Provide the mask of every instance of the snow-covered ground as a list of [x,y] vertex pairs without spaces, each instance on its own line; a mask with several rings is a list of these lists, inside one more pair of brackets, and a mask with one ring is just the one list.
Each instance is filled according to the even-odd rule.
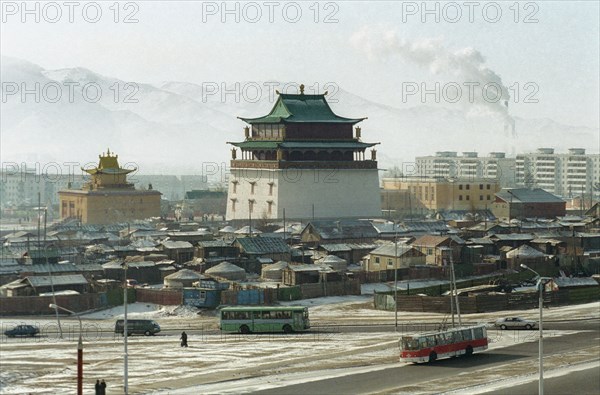
[[[257,334],[251,335],[223,334],[213,331],[218,326],[215,313],[197,314],[194,309],[137,303],[128,307],[128,317],[156,319],[163,329],[190,329],[189,348],[179,348],[177,332],[166,331],[154,337],[129,337],[129,379],[130,393],[186,394],[191,393],[236,393],[385,368],[399,366],[397,341],[399,335],[392,332],[366,333],[338,333],[334,325],[381,323],[394,323],[394,313],[372,309],[372,297],[364,296],[322,298],[293,302],[309,306],[311,321],[319,328],[303,334]],[[78,320],[71,318],[61,320],[67,335],[64,340],[57,339],[55,334],[33,339],[2,339],[0,346],[0,394],[41,393],[51,394],[72,392],[75,386],[76,372],[76,347]],[[123,337],[94,336],[94,330],[86,330],[84,341],[84,392],[91,394],[96,379],[106,379],[109,392],[121,392],[123,381]],[[545,311],[545,319],[599,318],[600,302],[581,305],[553,308]],[[516,343],[537,341],[537,332],[489,330],[490,348],[505,347]],[[107,332],[112,331],[115,319],[123,316],[122,306],[81,316],[85,328],[96,326]],[[471,322],[490,322],[501,316],[512,315],[535,318],[538,309],[530,310],[464,315],[463,320]],[[442,314],[399,312],[399,322],[440,322],[446,317]],[[35,321],[56,327],[56,322],[50,316],[41,320],[21,319],[2,319],[3,328],[13,323]],[[546,336],[564,336],[572,331],[547,331]]]

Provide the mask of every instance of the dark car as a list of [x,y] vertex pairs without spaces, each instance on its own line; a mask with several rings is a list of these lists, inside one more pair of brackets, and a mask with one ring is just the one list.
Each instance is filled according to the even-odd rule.
[[39,330],[37,327],[30,325],[19,325],[9,330],[5,330],[4,334],[9,337],[22,336],[26,336],[33,337],[38,334],[39,334]]

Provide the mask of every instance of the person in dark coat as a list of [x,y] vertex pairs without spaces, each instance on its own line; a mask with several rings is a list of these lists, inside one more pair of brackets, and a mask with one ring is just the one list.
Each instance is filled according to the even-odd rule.
[[101,393],[101,387],[100,380],[97,380],[95,384],[95,395],[100,395]]
[[106,395],[106,387],[107,387],[106,383],[104,379],[102,379],[100,385],[100,395]]
[[181,347],[188,347],[187,338],[187,334],[183,331],[180,338],[181,342]]

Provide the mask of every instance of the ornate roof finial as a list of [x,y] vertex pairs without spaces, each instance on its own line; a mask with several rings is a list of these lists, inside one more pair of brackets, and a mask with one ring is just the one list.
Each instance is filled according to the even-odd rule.
[[304,84],[300,84],[299,89],[300,87],[300,94],[303,95],[304,93],[304,88],[305,88]]
[[107,156],[110,157],[110,150],[111,149],[107,148]]

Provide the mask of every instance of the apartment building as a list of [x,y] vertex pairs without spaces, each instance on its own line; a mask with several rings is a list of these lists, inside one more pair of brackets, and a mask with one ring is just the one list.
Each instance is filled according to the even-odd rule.
[[553,148],[539,148],[536,152],[516,155],[516,180],[518,185],[541,188],[551,193],[568,198],[593,193],[596,198],[600,197],[600,154],[586,154],[583,148],[570,148],[567,153],[556,153]]
[[457,152],[453,151],[441,151],[432,156],[427,156],[417,157],[415,161],[415,167],[412,171],[405,172],[405,176],[435,178],[485,179],[490,181],[494,180],[498,182],[501,187],[508,187],[514,185],[515,179],[515,158],[507,158],[505,152],[493,152],[484,157],[480,157],[477,152],[470,151],[464,152],[459,156]]

